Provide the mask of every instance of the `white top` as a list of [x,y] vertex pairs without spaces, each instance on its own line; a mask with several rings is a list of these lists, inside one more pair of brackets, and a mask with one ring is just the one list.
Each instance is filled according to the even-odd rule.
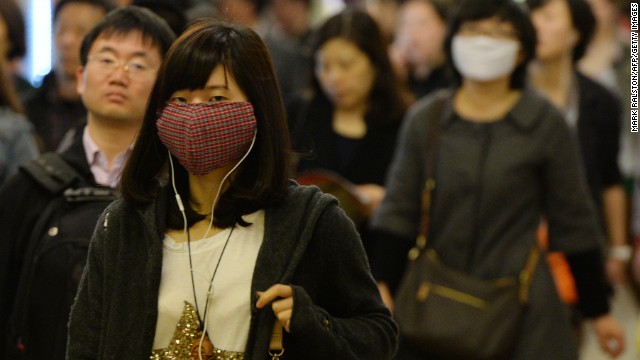
[[[207,332],[211,341],[216,348],[228,351],[244,352],[249,334],[251,311],[251,284],[257,256],[264,237],[264,211],[260,210],[252,214],[246,215],[242,218],[253,225],[246,227],[237,225],[230,237],[213,282],[213,291],[207,311]],[[185,300],[195,307],[189,264],[188,246],[186,242],[178,243],[166,235],[163,241],[163,263],[158,305],[158,317],[153,349],[166,348],[174,334],[178,322],[182,314]],[[204,318],[205,301],[211,278],[225,243],[232,229],[227,229],[211,237],[191,242],[191,255],[194,268],[194,279],[200,316]]]

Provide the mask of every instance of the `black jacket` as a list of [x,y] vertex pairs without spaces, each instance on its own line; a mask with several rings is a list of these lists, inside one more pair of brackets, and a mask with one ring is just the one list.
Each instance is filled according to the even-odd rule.
[[[244,359],[268,359],[269,341],[275,318],[270,307],[258,310],[255,306],[257,291],[264,290],[277,283],[292,284],[294,288],[294,309],[291,321],[291,333],[284,333],[284,359],[390,359],[396,348],[397,327],[381,300],[367,263],[362,246],[353,225],[338,206],[335,198],[323,194],[316,188],[291,184],[288,197],[282,205],[265,209],[265,234],[257,259],[252,281],[251,298],[252,307],[250,331]],[[71,316],[68,359],[144,359],[151,355],[156,327],[162,266],[162,240],[165,232],[168,202],[174,198],[169,191],[163,190],[154,203],[139,208],[117,200],[103,214],[93,238],[85,271]]]
[[621,105],[616,97],[606,88],[578,72],[577,74],[579,92],[578,138],[589,189],[601,218],[602,218],[602,191],[610,186],[621,185],[622,179],[618,164],[618,158],[620,134]]

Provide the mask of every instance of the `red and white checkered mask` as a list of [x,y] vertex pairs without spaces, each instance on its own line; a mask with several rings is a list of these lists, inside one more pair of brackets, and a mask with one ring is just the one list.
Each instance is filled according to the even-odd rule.
[[224,166],[239,161],[250,148],[257,126],[252,105],[247,102],[218,102],[216,103],[195,103],[191,104],[175,103],[168,104],[160,113],[157,123],[158,134],[161,141],[186,169],[192,175],[204,175]]

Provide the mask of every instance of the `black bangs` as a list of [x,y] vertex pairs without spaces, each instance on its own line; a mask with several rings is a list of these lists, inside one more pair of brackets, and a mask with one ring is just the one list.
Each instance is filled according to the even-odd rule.
[[[503,22],[514,23],[514,16],[517,17],[516,13],[523,13],[526,11],[526,7],[522,4],[517,3],[512,0],[478,0],[474,1],[467,1],[460,5],[458,15],[460,22],[482,20],[494,17]],[[513,27],[517,27],[515,23]]]
[[170,49],[160,72],[161,76],[158,80],[160,93],[158,100],[162,103],[166,102],[174,92],[185,89],[192,90],[204,88],[211,74],[216,67],[221,64],[229,71],[230,53],[229,55],[230,43],[234,33],[230,30],[223,34],[212,32],[200,32],[195,35],[185,32],[183,41],[176,41],[175,45]]

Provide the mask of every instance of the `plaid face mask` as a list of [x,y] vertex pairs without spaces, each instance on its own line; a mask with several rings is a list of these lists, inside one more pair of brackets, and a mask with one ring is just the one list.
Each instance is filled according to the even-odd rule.
[[161,112],[157,121],[158,134],[161,141],[186,169],[192,175],[204,175],[224,166],[239,161],[249,149],[257,128],[257,124],[252,105],[247,102],[219,102],[217,103],[196,103],[192,104],[174,103],[168,104]]

